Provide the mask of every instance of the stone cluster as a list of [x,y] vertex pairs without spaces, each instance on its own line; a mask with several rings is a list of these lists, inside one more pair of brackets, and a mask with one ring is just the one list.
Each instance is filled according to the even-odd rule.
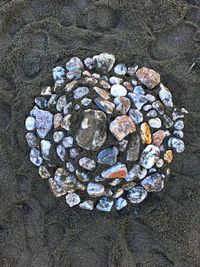
[[58,66],[53,69],[54,86],[42,88],[41,95],[35,98],[35,105],[25,121],[26,132],[26,140],[30,148],[30,161],[39,168],[39,174],[43,179],[47,179],[51,190],[56,197],[64,196],[69,207],[78,206],[83,209],[90,210],[96,209],[109,212],[113,206],[119,211],[129,203],[135,204],[140,203],[152,192],[158,192],[162,190],[166,179],[170,172],[169,164],[173,161],[174,153],[180,153],[184,151],[185,147],[183,140],[184,116],[189,112],[184,108],[176,108],[173,103],[172,94],[168,88],[161,83],[160,74],[153,70],[145,67],[127,66],[123,63],[116,64],[115,56],[107,53],[102,53],[93,57],[89,57],[84,60],[74,57],[67,62],[65,67]]

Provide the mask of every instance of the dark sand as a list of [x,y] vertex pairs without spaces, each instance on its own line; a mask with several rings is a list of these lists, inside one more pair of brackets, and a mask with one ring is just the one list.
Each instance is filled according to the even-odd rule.
[[[200,91],[199,87],[200,77],[200,56],[199,52],[200,36],[200,0],[112,0],[108,1],[76,0],[72,1],[29,0],[0,0],[0,172],[0,267],[104,267],[108,266],[117,267],[195,267],[200,266],[200,195],[199,191],[200,183]],[[140,205],[129,207],[120,212],[113,211],[108,214],[95,211],[89,212],[77,208],[69,209],[63,198],[55,199],[49,189],[47,183],[39,177],[37,168],[29,162],[27,146],[25,140],[24,120],[32,106],[34,97],[40,93],[41,86],[52,84],[51,69],[58,64],[63,64],[73,55],[83,57],[105,51],[115,53],[117,59],[129,64],[138,64],[152,67],[159,71],[165,84],[173,92],[175,104],[186,107],[190,112],[187,118],[185,140],[187,147],[185,153],[177,156],[173,164],[171,177],[162,192],[152,195]],[[193,69],[189,70],[194,62]]]

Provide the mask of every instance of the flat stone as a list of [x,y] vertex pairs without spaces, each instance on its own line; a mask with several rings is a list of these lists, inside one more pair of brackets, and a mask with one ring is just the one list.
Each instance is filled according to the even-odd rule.
[[149,127],[148,123],[144,122],[143,124],[142,122],[140,129],[141,137],[143,144],[151,144],[152,140],[150,127]]
[[106,212],[110,212],[110,211],[112,207],[114,202],[107,197],[102,197],[99,201],[96,207],[97,209],[98,210]]
[[159,114],[163,115],[164,113],[164,107],[162,103],[158,100],[156,100],[156,101],[152,103],[152,107],[157,111],[158,111]]
[[113,76],[109,78],[110,83],[113,84],[119,84],[123,82],[123,79],[118,77]]
[[146,98],[149,102],[153,103],[151,102],[155,102],[155,96],[154,96],[151,94],[146,94]]
[[120,188],[116,190],[113,195],[113,198],[119,198],[124,192],[125,191],[121,188]]
[[54,142],[59,143],[64,137],[64,133],[61,131],[55,131],[53,134],[53,138]]
[[69,172],[74,172],[75,170],[75,168],[71,162],[66,162],[66,168],[67,168]]
[[87,192],[90,196],[95,197],[99,197],[103,195],[105,191],[105,189],[104,185],[103,185],[99,183],[90,182],[89,184],[88,182],[87,188]]
[[93,57],[94,63],[96,70],[100,72],[105,73],[109,72],[112,68],[115,62],[115,56],[111,54],[106,53],[102,53]]
[[98,97],[94,99],[95,104],[103,111],[108,114],[112,114],[115,107],[115,105],[111,102],[107,100],[106,100],[103,98]]
[[71,130],[70,129],[71,124],[70,117],[71,119],[71,114],[67,114],[63,119],[61,123],[61,127],[65,129],[67,131]]
[[159,131],[154,132],[152,138],[153,136],[153,142],[152,142],[154,146],[155,146],[159,147],[162,143],[166,135],[165,136],[165,131],[161,130],[157,130]]
[[78,157],[79,153],[77,149],[75,148],[70,148],[69,152],[70,158],[74,158],[73,159]]
[[36,147],[37,145],[37,138],[35,134],[31,132],[28,132],[26,135],[26,140],[29,146],[32,147]]
[[141,110],[142,106],[147,102],[147,100],[145,96],[141,94],[132,93],[128,93],[129,98],[131,99],[135,106],[138,110]]
[[61,188],[61,187],[57,185],[56,181],[52,178],[49,178],[48,183],[49,181],[49,186],[55,197],[60,197],[66,194],[66,191]]
[[74,99],[79,99],[83,97],[89,93],[89,88],[87,87],[79,87],[73,91],[73,95]]
[[42,157],[45,159],[49,159],[49,155],[51,146],[51,142],[47,140],[41,140],[41,149]]
[[128,198],[131,203],[136,204],[141,202],[146,198],[148,193],[147,192],[142,186],[137,186],[132,188],[128,191],[127,196]]
[[38,110],[36,114],[36,126],[37,134],[38,134],[40,138],[45,138],[47,134],[48,134],[52,127],[53,123],[53,114],[48,111]]
[[126,199],[125,199],[121,197],[117,199],[115,203],[115,208],[118,210],[120,210],[126,206],[127,206],[127,202]]
[[81,121],[81,125],[87,125],[87,127],[82,128],[80,127],[76,136],[76,140],[79,146],[87,150],[96,150],[100,148],[104,143],[106,139],[107,135],[107,118],[105,114],[101,111],[88,109],[89,110],[85,110],[83,116],[83,120]]
[[126,96],[127,92],[127,89],[123,86],[119,84],[116,84],[112,85],[110,92],[112,96],[113,95],[114,97],[125,96]]
[[120,163],[118,164],[113,166],[106,170],[104,170],[101,174],[101,176],[105,178],[106,179],[124,178],[127,176],[128,172],[125,164]]
[[169,164],[172,162],[173,158],[173,151],[171,150],[167,150],[164,154],[164,158],[165,162],[167,162]]
[[74,57],[70,59],[66,64],[66,69],[69,71],[74,71],[81,70],[85,67],[84,66],[81,60],[77,57]]
[[144,105],[143,108],[144,111],[149,111],[152,107],[152,105],[148,104],[146,105]]
[[175,122],[174,127],[176,130],[182,130],[184,128],[184,124],[183,120],[179,120]]
[[118,97],[116,97],[114,98],[114,102],[116,106],[116,110],[122,114],[125,115],[129,110],[131,106],[131,102],[129,98],[122,96]]
[[64,147],[62,145],[58,145],[56,148],[56,151],[59,158],[63,161],[65,161],[66,152]]
[[132,168],[130,169],[132,170],[129,170],[128,174],[125,178],[125,180],[129,182],[135,180],[133,179],[137,178],[140,172],[140,165],[138,164],[134,164]]
[[81,101],[81,103],[82,105],[87,107],[88,106],[92,103],[92,99],[88,98],[83,98]]
[[25,126],[28,131],[33,131],[35,129],[36,125],[36,121],[34,117],[28,116],[30,117],[27,117],[25,122]]
[[54,81],[59,80],[65,76],[65,69],[59,66],[58,66],[54,68],[53,69],[53,79],[56,80]]
[[72,207],[79,204],[81,200],[79,196],[80,195],[78,195],[75,193],[71,193],[67,194],[65,198],[66,198],[66,203],[70,206],[68,207]]
[[74,81],[68,82],[65,86],[65,90],[66,92],[70,92],[74,89],[75,89],[76,86],[78,82],[76,80],[72,80]]
[[63,119],[63,117],[61,113],[56,113],[54,116],[53,120],[53,124],[55,129],[61,126],[61,123]]
[[146,86],[148,87],[146,88],[152,89],[160,83],[160,74],[156,73],[153,69],[149,69],[145,67],[144,67],[140,69],[136,72],[136,73],[137,78]]
[[160,86],[159,96],[161,100],[166,107],[173,107],[172,95],[169,89],[167,88],[161,83]]
[[62,144],[64,148],[69,148],[73,146],[74,140],[72,136],[67,136],[69,137],[64,137],[62,141]]
[[47,179],[51,177],[51,175],[46,166],[42,165],[39,167],[39,175],[42,177],[40,178]]
[[148,122],[151,127],[157,129],[161,127],[162,123],[160,119],[161,118],[153,118],[148,121]]
[[130,138],[129,144],[127,148],[126,155],[126,160],[129,161],[134,161],[138,160],[138,158],[140,150],[140,139],[139,135],[135,134],[132,134]]
[[89,181],[89,177],[88,174],[85,173],[81,171],[77,170],[76,171],[76,175],[81,182],[85,182]]
[[148,192],[158,192],[162,190],[164,186],[164,183],[163,178],[159,173],[155,173],[151,175],[146,177],[141,183],[141,184],[145,189]]
[[156,162],[157,162],[159,158],[160,152],[159,148],[153,145],[148,145],[143,151],[140,159],[140,163],[144,168],[149,169],[153,167]]
[[39,166],[42,164],[43,160],[40,154],[40,151],[38,149],[34,148],[32,148],[30,152],[30,160],[34,165]]
[[111,87],[109,83],[105,80],[100,80],[100,85],[105,89],[110,89]]
[[145,115],[148,117],[156,117],[158,114],[156,110],[151,110]]
[[125,137],[131,133],[135,132],[136,131],[136,127],[134,123],[130,117],[126,115],[122,115],[124,116],[119,116],[114,119],[110,124],[109,128],[112,134],[120,141],[125,138]]
[[143,116],[142,112],[137,109],[130,109],[129,111],[129,115],[135,124],[140,124],[143,120]]
[[142,86],[135,86],[133,92],[137,94],[141,94],[144,95],[145,93],[145,92]]
[[121,64],[117,64],[114,68],[114,70],[115,74],[123,76],[126,75],[127,71],[127,68],[125,64],[123,63],[119,63]]
[[109,100],[110,98],[110,93],[107,91],[98,87],[93,87],[93,88],[100,97],[106,100]]
[[114,146],[107,148],[101,151],[100,152],[97,157],[98,164],[99,163],[103,164],[114,165],[117,161],[117,156],[119,152],[118,148]]
[[94,206],[94,205],[93,201],[89,200],[87,200],[79,204],[79,207],[83,209],[89,210],[93,210]]
[[65,108],[67,104],[67,100],[65,95],[61,95],[63,96],[60,96],[57,102],[56,107],[57,111],[62,112],[64,112],[64,114],[67,114],[63,111],[65,111]]
[[94,67],[94,62],[93,58],[89,57],[87,57],[84,61],[85,66],[90,70],[92,70]]
[[173,137],[169,139],[168,142],[168,146],[173,148],[175,149],[177,153],[181,153],[185,150],[185,146],[184,142],[180,139]]
[[96,162],[93,160],[87,157],[83,157],[79,159],[79,165],[83,168],[91,171],[95,169],[96,167]]

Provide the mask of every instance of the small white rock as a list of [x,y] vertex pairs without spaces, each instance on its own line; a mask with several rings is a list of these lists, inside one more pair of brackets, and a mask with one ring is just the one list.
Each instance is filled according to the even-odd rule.
[[160,119],[158,118],[154,118],[149,120],[149,124],[152,128],[156,128],[156,129],[160,128],[162,124]]
[[36,125],[35,118],[30,116],[28,117],[27,117],[25,122],[25,126],[28,131],[31,131],[35,129]]
[[110,91],[111,95],[113,95],[115,97],[122,96],[126,96],[127,92],[127,90],[124,86],[117,84],[116,84],[112,86]]

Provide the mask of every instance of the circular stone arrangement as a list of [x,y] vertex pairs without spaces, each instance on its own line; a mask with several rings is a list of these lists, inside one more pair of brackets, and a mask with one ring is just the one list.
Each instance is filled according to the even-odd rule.
[[49,86],[42,89],[41,95],[35,98],[35,105],[26,119],[25,126],[28,132],[26,136],[27,143],[31,147],[30,156],[30,161],[39,168],[39,173],[42,178],[48,180],[50,188],[56,197],[64,196],[68,205],[72,207],[77,205],[81,208],[91,210],[95,207],[101,211],[110,211],[113,206],[118,210],[124,208],[129,202],[134,204],[142,202],[147,196],[149,192],[157,192],[163,189],[166,178],[170,173],[169,165],[172,161],[175,152],[179,153],[184,151],[185,146],[183,140],[184,116],[187,112],[186,108],[174,108],[171,91],[161,83],[159,74],[153,70],[145,67],[138,69],[138,66],[128,67],[122,63],[116,64],[114,55],[105,53],[88,58],[83,61],[76,57],[71,58],[66,64],[65,68],[58,66],[53,69],[53,77],[55,81],[53,88]]

